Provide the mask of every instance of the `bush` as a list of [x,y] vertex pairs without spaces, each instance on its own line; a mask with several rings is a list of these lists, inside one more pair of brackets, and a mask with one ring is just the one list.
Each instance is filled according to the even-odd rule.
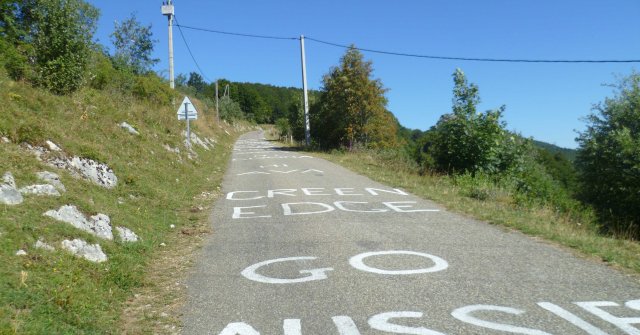
[[135,77],[135,82],[132,89],[134,96],[158,104],[165,105],[170,104],[174,95],[174,91],[170,89],[168,84],[163,81],[155,74],[147,74],[149,75],[139,76]]
[[18,48],[14,46],[10,43],[0,38],[0,65],[4,67],[10,78],[17,81],[26,79],[32,75],[31,72],[27,57],[19,51],[19,48],[26,49],[30,49],[29,45],[22,45]]
[[608,231],[640,239],[640,74],[634,72],[617,85],[617,92],[613,98],[607,98],[604,102],[594,106],[594,112],[588,118],[587,130],[581,133],[577,139],[580,145],[576,162],[579,174],[581,198],[594,206],[603,225]]

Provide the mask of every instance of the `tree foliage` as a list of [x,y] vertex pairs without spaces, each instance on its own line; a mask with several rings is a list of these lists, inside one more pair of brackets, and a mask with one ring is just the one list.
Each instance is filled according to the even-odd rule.
[[477,113],[477,106],[480,101],[479,90],[476,84],[469,84],[464,73],[459,68],[453,74],[454,84],[452,113],[443,115],[434,127],[423,148],[430,157],[429,162],[437,170],[452,173],[475,173],[481,171],[489,173],[494,173],[507,170],[519,165],[517,160],[521,159],[522,151],[517,136],[510,134],[505,130],[506,124],[500,120],[505,107],[483,113]]
[[152,66],[156,64],[159,60],[155,59],[151,56],[156,41],[152,39],[151,25],[147,26],[143,26],[137,19],[133,12],[129,18],[121,22],[115,22],[115,28],[111,36],[112,41],[115,47],[114,62],[116,66],[122,68],[130,70],[136,74],[144,74],[150,71]]
[[633,73],[619,83],[614,97],[605,99],[605,101],[594,106],[592,114],[587,118],[587,129],[576,138],[580,145],[576,162],[579,173],[582,198],[595,207],[603,223],[610,231],[640,237],[640,74]]
[[[25,78],[58,94],[65,94],[77,90],[83,83],[92,50],[92,38],[95,32],[99,13],[96,8],[82,0],[34,0],[8,1],[0,2],[0,35],[13,45],[18,54],[9,54],[13,63],[7,62],[10,66],[9,73],[14,77],[27,77],[25,73],[29,72],[29,78]],[[34,71],[24,71],[27,66]]]
[[314,136],[324,147],[336,147],[343,146],[352,149],[356,147],[393,147],[397,145],[396,125],[390,112],[386,110],[387,99],[385,97],[386,90],[379,79],[372,79],[373,68],[371,61],[365,61],[363,56],[355,47],[351,47],[340,60],[340,64],[332,68],[329,73],[324,76],[317,118],[319,124],[315,126]]

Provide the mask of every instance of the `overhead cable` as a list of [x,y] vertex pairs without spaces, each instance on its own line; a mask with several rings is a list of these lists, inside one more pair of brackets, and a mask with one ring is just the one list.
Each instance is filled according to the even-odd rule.
[[[640,59],[634,60],[606,60],[564,59],[518,59],[496,58],[459,57],[427,55],[397,52],[373,49],[363,48],[316,39],[305,35],[305,39],[322,44],[336,47],[349,49],[352,48],[360,51],[374,53],[405,57],[442,60],[455,60],[464,61],[487,62],[527,63],[640,63]],[[254,38],[265,39],[288,40],[299,40],[299,37],[272,36],[224,31],[186,26],[178,25],[176,26],[188,29],[220,34]]]
[[204,73],[199,65],[192,52],[181,28],[181,26],[178,22],[176,16],[174,15],[173,17],[176,21],[176,25],[178,28],[183,41],[193,61],[200,73],[204,79],[210,82],[214,82],[208,78]]

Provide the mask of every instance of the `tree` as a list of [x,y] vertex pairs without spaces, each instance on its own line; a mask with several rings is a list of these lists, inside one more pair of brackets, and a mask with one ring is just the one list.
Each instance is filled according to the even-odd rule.
[[143,74],[149,72],[152,66],[156,64],[159,60],[151,57],[156,40],[152,39],[151,25],[143,27],[136,17],[135,13],[132,13],[130,17],[124,21],[120,23],[116,21],[114,31],[111,35],[112,41],[115,47],[114,62],[116,67],[123,68],[130,70],[136,74]]
[[476,84],[469,84],[463,71],[457,68],[453,75],[454,83],[452,109],[452,113],[443,115],[433,129],[434,134],[429,137],[430,141],[423,147],[432,158],[425,160],[431,162],[436,170],[452,173],[462,173],[469,172],[473,174],[480,171],[491,173],[503,171],[508,169],[515,165],[521,152],[516,136],[508,134],[505,129],[506,124],[500,120],[505,107],[483,113],[477,113],[477,106],[480,101],[479,90]]
[[65,94],[76,90],[82,85],[91,52],[92,40],[94,34],[99,13],[96,8],[81,0],[25,0],[23,1],[3,2],[2,10],[9,9],[11,13],[5,12],[2,17],[3,34],[10,36],[15,44],[29,44],[29,48],[25,48],[26,55],[34,69],[34,73],[30,79],[36,84],[44,87],[58,94]]
[[201,75],[195,72],[192,72],[189,74],[189,78],[186,84],[194,89],[195,89],[196,93],[198,94],[203,92],[207,84],[206,83]]
[[386,91],[379,79],[372,79],[373,68],[371,61],[365,61],[363,56],[353,45],[340,60],[340,65],[331,69],[323,78],[323,86],[320,100],[319,119],[321,123],[314,132],[315,137],[326,147],[346,146],[350,149],[360,146],[365,147],[392,147],[397,145],[396,132],[396,126],[390,114],[386,109],[387,100],[384,95]]
[[232,121],[236,119],[241,119],[243,116],[243,114],[239,104],[231,99],[229,96],[224,96],[219,99],[219,113],[221,118],[227,120]]
[[583,200],[593,205],[606,229],[615,233],[622,233],[640,239],[640,74],[635,72],[615,85],[617,90],[613,98],[608,98],[602,103],[595,105],[592,114],[587,117],[587,129],[577,137],[579,149],[576,161],[580,184],[580,194]]

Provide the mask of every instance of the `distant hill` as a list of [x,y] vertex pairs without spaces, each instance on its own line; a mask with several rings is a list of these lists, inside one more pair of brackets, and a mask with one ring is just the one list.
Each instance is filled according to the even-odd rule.
[[541,141],[533,140],[534,145],[538,147],[546,150],[553,154],[558,153],[559,153],[564,156],[568,160],[573,162],[575,159],[577,154],[577,150],[576,149],[572,149],[560,147],[553,144],[548,143]]

